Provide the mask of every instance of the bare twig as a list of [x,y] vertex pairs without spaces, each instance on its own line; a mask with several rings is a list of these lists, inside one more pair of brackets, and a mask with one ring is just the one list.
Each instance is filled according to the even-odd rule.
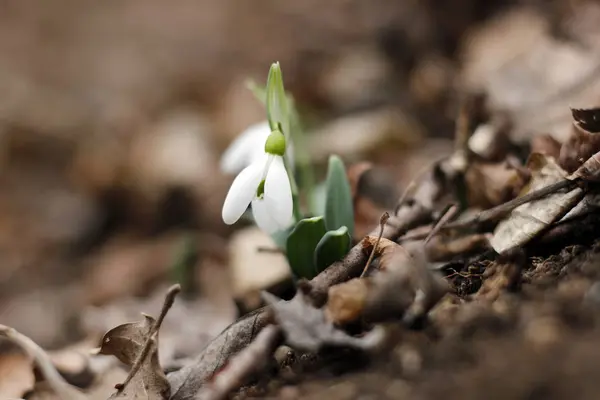
[[440,227],[435,233],[435,228],[428,233],[416,234],[409,237],[402,237],[401,240],[420,240],[431,236],[440,231],[450,229],[459,229],[466,228],[496,219],[508,213],[514,209],[522,205],[539,199],[564,189],[572,189],[578,186],[578,181],[565,179],[555,183],[502,204],[487,210],[483,211],[472,217],[464,220],[452,222]]
[[228,363],[228,367],[217,375],[214,380],[199,393],[196,400],[220,400],[225,398],[231,392],[239,388],[250,376],[263,370],[270,357],[281,341],[281,331],[279,327],[275,325],[269,325],[262,329],[253,341],[243,350],[232,358]]
[[380,221],[380,231],[375,244],[372,250],[363,270],[360,276],[360,278],[364,277],[364,276],[368,270],[376,252],[379,244],[381,240],[385,226],[387,222],[390,217],[389,213],[386,212],[381,216]]
[[13,328],[2,325],[0,325],[0,337],[5,337],[20,346],[29,356],[33,358],[35,362],[38,366],[42,374],[52,389],[61,399],[78,400],[87,400],[86,396],[68,383],[64,379],[56,369],[52,363],[47,353],[38,345],[28,337],[20,333]]
[[449,220],[453,218],[457,214],[459,209],[457,205],[453,205],[447,209],[447,210],[441,217],[431,230],[428,235],[424,240],[424,244],[427,244],[434,235],[438,233],[440,229],[446,225]]
[[156,340],[155,337],[166,315],[173,304],[176,296],[181,291],[181,287],[178,283],[169,288],[165,297],[164,303],[159,316],[148,332],[148,336],[140,352],[130,370],[128,375],[123,383],[117,384],[114,386],[119,392],[124,390],[126,386],[136,374],[140,368],[148,354],[152,346],[152,342]]

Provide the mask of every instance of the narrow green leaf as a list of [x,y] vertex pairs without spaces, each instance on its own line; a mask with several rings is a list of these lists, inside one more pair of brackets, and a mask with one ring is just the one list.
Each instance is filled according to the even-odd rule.
[[343,162],[337,155],[330,155],[326,183],[326,194],[325,219],[327,230],[335,230],[343,226],[348,227],[348,232],[352,237],[354,226],[354,218],[353,205],[350,185],[346,173],[345,167]]
[[305,278],[310,279],[317,275],[318,272],[314,263],[314,255],[317,245],[326,232],[324,218],[320,216],[319,217],[307,218],[298,222],[288,237],[286,245],[286,255],[293,273],[299,278]]
[[343,226],[336,230],[326,232],[317,245],[314,253],[315,263],[318,273],[319,273],[333,263],[342,259],[347,254],[351,247],[351,238],[346,226]]

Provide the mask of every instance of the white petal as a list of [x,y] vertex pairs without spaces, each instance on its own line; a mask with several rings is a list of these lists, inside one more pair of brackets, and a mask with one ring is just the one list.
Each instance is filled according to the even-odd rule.
[[222,214],[223,221],[227,224],[231,225],[237,221],[245,211],[252,200],[255,196],[257,188],[262,178],[264,170],[264,159],[254,162],[240,172],[234,180],[230,188],[223,205]]
[[284,165],[282,157],[275,157],[268,171],[265,183],[264,199],[272,217],[276,221],[279,226],[280,230],[286,229],[292,223],[293,215],[293,201],[290,181]]
[[264,146],[268,136],[271,133],[268,121],[264,121],[250,126],[238,136],[222,155],[220,162],[220,168],[223,173],[233,174],[239,172],[253,162],[259,153],[264,153]]
[[255,198],[252,202],[252,210],[254,218],[256,224],[260,229],[268,234],[272,234],[282,229],[273,217],[273,212],[265,198],[261,199]]

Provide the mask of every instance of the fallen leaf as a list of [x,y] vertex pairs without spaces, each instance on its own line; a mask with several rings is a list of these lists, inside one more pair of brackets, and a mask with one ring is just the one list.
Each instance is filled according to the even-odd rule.
[[600,108],[593,108],[589,109],[571,109],[573,118],[577,124],[587,131],[591,133],[600,133]]
[[560,154],[561,148],[561,143],[560,143],[550,135],[546,134],[539,134],[541,135],[536,135],[531,138],[530,149],[531,153],[539,153],[552,158],[558,159]]
[[490,162],[503,160],[506,156],[511,145],[508,134],[510,128],[510,124],[508,118],[498,118],[488,123],[479,125],[468,140],[468,149],[484,160]]
[[97,354],[108,355],[112,355],[128,366],[132,366],[136,358],[140,353],[155,321],[153,317],[143,314],[145,320],[137,322],[122,324],[108,331],[102,339],[100,348],[98,349]]
[[18,352],[8,352],[0,355],[0,398],[20,398],[33,388],[35,381],[32,362],[26,355]]
[[114,356],[127,365],[131,367],[129,374],[123,383],[115,385],[116,391],[109,399],[129,399],[164,400],[168,399],[170,395],[170,385],[160,364],[158,352],[158,330],[168,311],[172,307],[175,297],[181,290],[180,284],[169,287],[158,321],[146,314],[143,321],[120,325],[106,333],[102,339],[101,346],[96,353]]
[[433,262],[447,261],[459,255],[464,256],[489,249],[489,242],[490,236],[487,234],[481,234],[477,233],[464,236],[454,237],[448,237],[443,234],[437,234],[427,243],[426,247],[428,259]]
[[525,179],[519,171],[504,161],[495,163],[473,161],[469,166],[465,174],[465,180],[467,188],[467,201],[470,206],[485,209],[496,206],[512,199],[516,196],[526,183]]
[[282,301],[276,297],[266,292],[262,293],[264,300],[273,307],[276,319],[284,332],[287,344],[291,347],[303,351],[316,352],[325,347],[349,347],[367,351],[372,350],[379,346],[384,337],[383,327],[376,327],[362,337],[354,337],[335,327],[326,317],[323,309],[315,308],[299,289],[294,298],[289,301]]
[[[569,137],[561,147],[560,154],[558,159],[559,165],[569,172],[573,172],[594,154],[600,150],[600,133],[587,130],[585,127],[596,127],[593,125],[599,123],[593,121],[593,117],[596,113],[600,114],[596,108],[595,112],[588,116],[587,113],[595,110],[572,110],[574,121]],[[577,120],[578,117],[583,118],[587,121]]]
[[[584,194],[582,189],[576,188],[566,193],[560,192],[549,195],[541,199],[524,204],[516,208],[503,220],[499,223],[490,242],[496,252],[501,253],[511,248],[524,245],[553,223],[561,218],[579,202]],[[522,194],[530,193],[567,178],[567,174],[553,159],[533,152],[527,164],[532,173],[532,178]]]

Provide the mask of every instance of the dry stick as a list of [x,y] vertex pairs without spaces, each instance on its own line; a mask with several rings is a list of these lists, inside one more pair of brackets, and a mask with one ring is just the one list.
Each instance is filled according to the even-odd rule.
[[380,219],[380,231],[375,244],[372,250],[363,270],[359,278],[363,278],[368,270],[376,252],[382,237],[385,226],[387,222],[390,217],[389,213],[385,212]]
[[428,243],[434,235],[438,233],[442,227],[446,225],[448,221],[454,217],[458,212],[459,208],[455,203],[445,212],[439,220],[434,226],[425,239],[424,244]]
[[168,289],[161,311],[157,319],[148,332],[148,336],[140,352],[130,370],[128,375],[123,383],[117,384],[114,386],[119,392],[123,391],[127,385],[139,370],[143,362],[147,356],[152,346],[151,345],[166,315],[174,303],[175,298],[181,290],[181,286],[179,284],[175,284]]
[[275,325],[269,325],[264,328],[248,346],[230,360],[226,369],[217,375],[213,382],[202,390],[197,396],[197,400],[220,400],[225,398],[231,392],[239,388],[252,374],[260,372],[264,368],[272,354],[280,343],[282,337],[280,328]]
[[[466,228],[472,225],[475,225],[495,219],[526,203],[537,200],[563,189],[571,189],[576,188],[578,181],[565,179],[545,187],[492,208],[481,212],[474,216],[465,220],[453,222],[441,227],[438,231],[442,230]],[[432,233],[426,233],[401,238],[401,240],[420,240],[425,238]]]
[[[192,400],[202,385],[212,377],[225,363],[227,359],[247,347],[260,331],[274,320],[271,307],[267,306],[243,316],[228,327],[205,347],[193,362],[167,376],[171,387],[171,400]],[[329,287],[361,275],[366,258],[362,242],[354,246],[343,259],[331,265],[310,281],[311,290],[309,295],[314,304],[321,305],[326,301]],[[394,241],[408,230],[429,220],[431,211],[418,202],[414,202],[400,207],[396,215],[385,225],[382,237]],[[366,236],[374,236],[378,234],[378,230]]]
[[33,358],[40,370],[42,375],[46,380],[52,389],[61,399],[76,400],[87,400],[86,396],[68,383],[64,379],[56,369],[46,352],[30,338],[20,333],[13,328],[2,325],[0,325],[0,337],[5,337],[21,347],[29,356]]

